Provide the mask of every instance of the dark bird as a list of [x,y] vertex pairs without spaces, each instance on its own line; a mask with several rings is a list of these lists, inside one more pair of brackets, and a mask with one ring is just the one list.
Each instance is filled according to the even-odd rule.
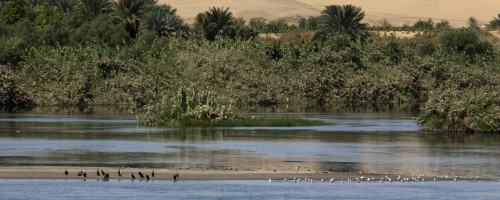
[[147,180],[151,179],[149,177],[149,175],[146,175]]
[[68,171],[66,169],[65,174],[66,175],[68,175]]
[[109,174],[107,174],[106,173],[105,178],[109,179]]
[[99,170],[97,170],[97,176],[100,176]]
[[82,176],[83,172],[84,171],[80,171],[77,175],[78,176]]
[[139,171],[139,176],[142,178],[144,178],[144,175],[140,172]]
[[86,177],[86,173],[83,173],[83,176]]
[[152,172],[152,177],[154,177],[154,169]]
[[119,168],[118,173],[118,175],[121,176],[121,173]]
[[131,175],[132,179],[135,179],[135,177],[133,173]]
[[105,173],[102,169],[101,171],[103,176],[105,175]]
[[176,181],[176,175],[175,174],[173,175],[174,181]]
[[176,172],[176,177],[179,177],[179,175],[177,171]]

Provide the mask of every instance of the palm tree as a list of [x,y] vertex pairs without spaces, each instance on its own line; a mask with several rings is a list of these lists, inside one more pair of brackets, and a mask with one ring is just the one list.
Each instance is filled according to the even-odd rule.
[[205,38],[210,40],[214,40],[216,35],[226,26],[232,25],[233,23],[233,17],[232,13],[228,11],[230,9],[228,8],[226,9],[213,7],[204,13],[210,22],[207,27],[206,32]]
[[80,0],[81,4],[79,5],[78,12],[81,16],[82,19],[90,21],[96,18],[101,14],[105,14],[113,12],[112,7],[112,3],[108,0]]
[[145,15],[145,11],[146,5],[144,0],[118,0],[118,1],[114,3],[115,11],[115,15],[122,21],[125,28],[129,33],[131,37],[135,37],[137,32],[139,23],[140,23],[140,19]]
[[185,27],[182,22],[179,16],[175,15],[176,9],[172,9],[169,5],[163,5],[161,6],[155,6],[151,8],[150,12],[143,17],[139,30],[140,32],[151,31],[156,32],[158,36],[178,36],[180,32],[185,29]]
[[53,0],[51,3],[59,8],[59,10],[65,13],[70,13],[73,8],[78,4],[78,0]]
[[367,24],[361,22],[366,14],[360,10],[362,9],[353,5],[332,5],[330,6],[326,6],[326,9],[321,12],[321,16],[319,18],[319,28],[315,34],[314,39],[326,40],[328,36],[335,35],[339,35],[345,34],[350,36],[351,40],[362,42],[367,42],[370,37],[370,33],[366,30]]
[[196,16],[195,21],[195,29],[197,29],[201,34],[202,40],[205,40],[205,36],[207,31],[208,30],[210,25],[210,21],[208,17],[204,13],[200,13]]

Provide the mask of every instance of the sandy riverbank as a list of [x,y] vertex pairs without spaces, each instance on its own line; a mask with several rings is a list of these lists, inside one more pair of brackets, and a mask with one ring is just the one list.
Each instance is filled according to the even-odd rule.
[[[179,173],[179,180],[267,180],[270,178],[274,180],[292,180],[295,178],[304,180],[306,178],[318,181],[322,179],[327,180],[333,178],[337,181],[346,181],[349,179],[354,180],[363,176],[367,178],[375,178],[375,181],[379,181],[386,176],[396,182],[399,175],[393,174],[362,173],[346,172],[347,173],[337,172],[309,171],[266,171],[262,170],[252,171],[245,171],[208,169],[183,169],[148,169],[130,168],[120,169],[123,175],[118,177],[118,168],[79,167],[66,167],[38,166],[36,167],[0,167],[0,179],[102,179],[104,176],[97,176],[96,169],[102,170],[106,173],[110,173],[110,179],[132,179],[131,175],[133,172],[137,179],[141,179],[137,173],[141,172],[145,175],[149,175],[153,180],[173,180],[173,175]],[[405,175],[403,173],[402,178],[408,178],[411,180],[420,176],[420,181],[425,178],[425,181],[434,181],[432,175],[409,174]],[[453,177],[436,176],[436,180],[441,181],[453,181]],[[458,181],[470,181],[476,178],[466,177],[459,177]],[[80,171],[86,172],[87,177],[77,176]],[[155,174],[154,178],[150,176],[153,170]],[[68,169],[68,176],[63,172]],[[492,180],[481,178],[477,180]]]

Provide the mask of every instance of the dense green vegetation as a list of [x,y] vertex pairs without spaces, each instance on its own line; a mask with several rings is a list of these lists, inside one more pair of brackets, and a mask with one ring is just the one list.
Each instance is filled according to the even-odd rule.
[[[471,105],[486,105],[484,112],[496,106],[495,101],[473,99],[475,94],[495,96],[492,91],[498,91],[500,83],[498,39],[474,26],[460,29],[451,29],[446,21],[439,22],[439,31],[423,31],[409,39],[402,39],[376,32],[368,33],[369,27],[360,23],[363,13],[356,6],[330,6],[319,16],[300,20],[297,30],[316,30],[316,40],[309,40],[289,34],[285,39],[257,39],[258,27],[275,30],[285,27],[283,20],[267,23],[254,19],[247,26],[242,19],[235,19],[227,8],[211,8],[196,16],[196,24],[185,24],[176,13],[175,8],[148,0],[121,0],[114,2],[103,0],[68,0],[34,1],[9,1],[2,5],[0,17],[0,104],[31,105],[79,105],[134,104],[143,108],[144,114],[138,116],[139,122],[149,124],[201,124],[222,119],[245,119],[228,115],[231,105],[300,104],[304,103],[323,104],[334,102],[397,102],[428,101],[420,122],[425,126],[449,130],[497,131],[491,123],[483,126],[472,113],[482,114],[481,107],[475,107],[468,115],[457,112],[435,112],[432,98],[456,90],[456,101],[444,101],[451,111],[468,97]],[[180,90],[186,92],[188,88],[197,88],[193,100],[211,94],[213,102],[201,101],[175,112],[171,107]],[[431,20],[417,22],[413,29],[436,29]],[[258,120],[237,123],[250,125]],[[457,128],[456,124],[469,124],[464,128]],[[475,125],[463,122],[472,119]],[[493,117],[498,113],[488,111]]]

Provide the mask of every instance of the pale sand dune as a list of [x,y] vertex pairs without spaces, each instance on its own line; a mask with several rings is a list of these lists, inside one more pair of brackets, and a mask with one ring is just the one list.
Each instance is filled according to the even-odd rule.
[[365,22],[372,25],[380,24],[381,19],[386,18],[394,25],[400,25],[404,23],[412,24],[419,19],[424,19],[433,18],[435,22],[442,20],[447,20],[454,26],[460,27],[465,25],[468,17],[473,16],[483,24],[491,20],[500,13],[500,1],[496,0],[479,0],[475,1],[467,0],[185,0],[181,1],[167,0],[159,0],[159,3],[164,3],[169,4],[178,9],[178,14],[182,17],[189,23],[194,23],[194,18],[198,13],[206,11],[210,7],[214,6],[219,7],[229,7],[236,17],[241,17],[247,20],[256,17],[261,17],[267,20],[271,20],[279,18],[286,18],[293,23],[302,17],[313,16],[319,15],[326,5],[339,4],[337,5],[351,4],[362,7],[366,14]]

